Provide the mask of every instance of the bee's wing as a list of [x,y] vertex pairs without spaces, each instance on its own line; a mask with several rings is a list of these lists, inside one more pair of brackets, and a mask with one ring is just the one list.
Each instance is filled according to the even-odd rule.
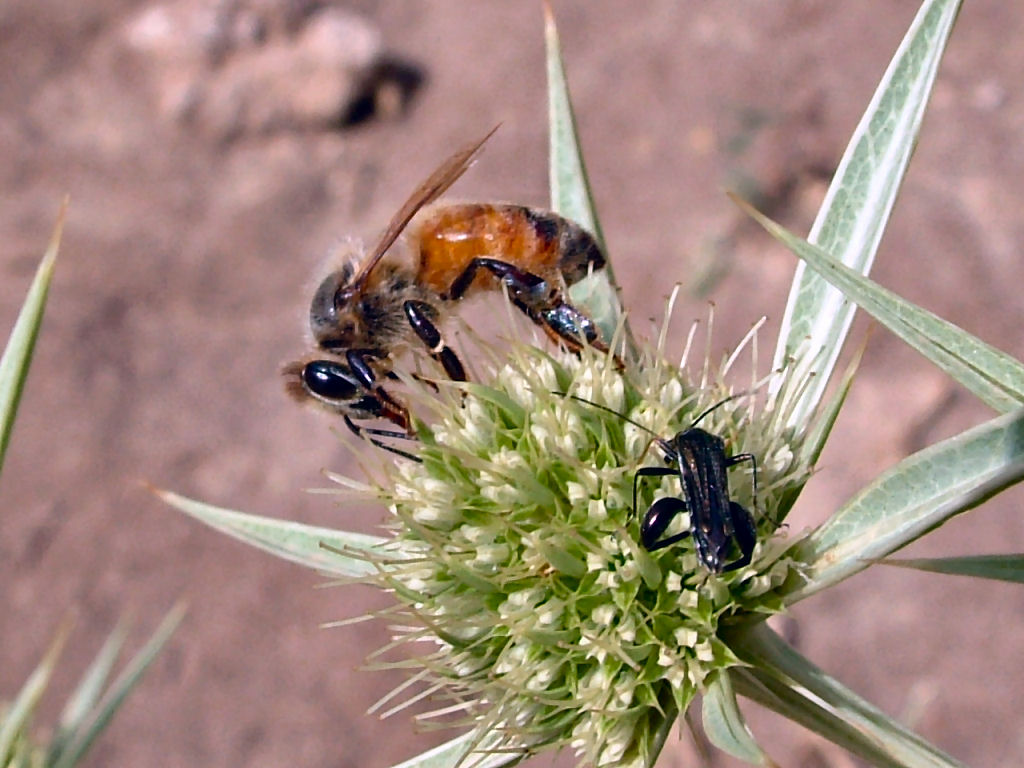
[[361,288],[376,265],[420,209],[434,201],[454,183],[470,166],[484,143],[491,137],[498,127],[498,125],[480,140],[461,149],[446,160],[417,188],[392,219],[378,243],[363,263],[358,274],[350,285],[357,289]]

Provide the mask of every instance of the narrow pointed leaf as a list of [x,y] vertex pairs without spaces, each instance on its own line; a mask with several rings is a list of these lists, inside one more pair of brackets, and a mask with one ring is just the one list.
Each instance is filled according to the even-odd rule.
[[21,396],[30,365],[36,341],[41,324],[61,238],[66,210],[66,200],[60,210],[55,228],[48,247],[39,265],[0,362],[0,470],[2,467]]
[[1011,356],[987,344],[953,324],[909,302],[841,264],[823,251],[798,237],[741,203],[755,219],[806,263],[894,333],[916,349],[995,410],[1005,413],[1024,405],[1024,366]]
[[[887,69],[847,147],[808,239],[859,273],[868,274],[915,145],[924,112],[940,61],[959,8],[959,0],[927,0],[922,6]],[[802,424],[817,405],[828,382],[852,320],[853,308],[839,292],[801,264],[797,269],[780,332],[774,367],[781,368],[794,353],[818,355],[816,381],[801,397],[802,406],[794,410],[790,426]]]
[[[606,251],[606,245],[596,212],[582,155],[561,52],[559,36],[551,8],[545,4],[545,32],[549,111],[549,180],[551,199],[554,210],[578,223],[594,235],[602,249]],[[612,279],[612,272],[606,269]]]
[[800,464],[804,466],[814,467],[817,463],[829,434],[845,402],[851,388],[864,353],[866,346],[866,342],[858,351],[842,376],[836,391],[816,417],[812,429],[802,443]]
[[[558,213],[578,223],[594,235],[607,258],[608,252],[597,215],[580,147],[557,30],[550,6],[545,2],[545,29],[549,108],[549,179],[552,209]],[[570,298],[597,323],[604,339],[611,339],[619,324],[622,310],[611,261],[609,257],[605,267],[569,288]],[[628,355],[634,354],[635,345],[627,323],[624,332]]]
[[102,696],[105,686],[125,640],[127,632],[127,626],[123,621],[109,636],[62,711],[58,727],[48,746],[47,765],[54,765],[69,743],[88,718],[92,709]]
[[343,531],[239,512],[209,505],[166,491],[157,491],[161,498],[170,505],[221,532],[284,559],[323,572],[344,577],[359,577],[374,572],[374,566],[362,559],[344,556],[336,551],[368,550],[385,543],[385,539],[364,534]]
[[522,755],[517,753],[490,753],[476,752],[467,756],[467,750],[472,749],[481,736],[477,733],[472,731],[392,767],[394,768],[463,768],[498,768],[518,762],[522,759]]
[[5,765],[19,736],[28,726],[39,702],[48,685],[70,631],[70,623],[66,622],[60,629],[41,661],[25,683],[0,720],[0,765]]
[[790,605],[852,575],[918,538],[955,515],[970,509],[1024,478],[1024,410],[999,417],[916,453],[884,473],[845,505],[823,525],[794,548],[797,559],[808,564],[804,574],[805,579],[784,597]]
[[767,671],[750,668],[738,668],[731,671],[736,692],[787,719],[803,726],[812,732],[858,756],[875,768],[908,768],[905,764],[888,755],[875,740],[799,689],[786,683]]
[[702,720],[704,731],[712,743],[720,749],[746,762],[757,765],[768,766],[772,764],[767,756],[756,742],[738,706],[729,675],[722,672],[708,686],[703,695],[702,704]]
[[809,704],[815,700],[833,714],[858,731],[883,754],[892,759],[878,764],[933,768],[962,768],[962,764],[882,712],[831,677],[787,644],[765,624],[761,623],[735,635],[729,643],[740,658],[752,665],[751,674],[781,698],[787,698],[786,687],[793,694],[804,696]]
[[164,618],[153,635],[128,664],[93,710],[88,723],[82,723],[68,742],[59,759],[51,768],[71,768],[83,758],[99,735],[105,730],[125,699],[134,688],[153,661],[161,651],[184,617],[186,610],[184,603],[178,603]]
[[[848,395],[867,344],[864,344],[860,349],[845,371],[836,391],[817,413],[800,450],[801,457],[799,461],[800,466],[814,467],[817,463],[826,441]],[[801,483],[784,493],[777,503],[776,510],[782,520],[792,508],[803,489],[805,483]]]
[[928,559],[884,559],[880,561],[882,564],[944,574],[967,576],[1018,583],[1024,583],[1024,554],[1007,554],[1005,555],[991,555]]

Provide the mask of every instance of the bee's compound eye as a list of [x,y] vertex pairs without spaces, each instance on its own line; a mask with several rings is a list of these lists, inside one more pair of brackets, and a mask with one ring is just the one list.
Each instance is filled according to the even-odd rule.
[[337,271],[328,275],[319,285],[314,295],[310,309],[310,326],[315,338],[319,339],[336,327],[338,320],[339,296],[343,290],[345,275],[342,271]]
[[303,383],[312,394],[327,400],[340,401],[353,400],[363,389],[357,380],[347,368],[337,362],[324,360],[317,360],[306,364],[302,372]]

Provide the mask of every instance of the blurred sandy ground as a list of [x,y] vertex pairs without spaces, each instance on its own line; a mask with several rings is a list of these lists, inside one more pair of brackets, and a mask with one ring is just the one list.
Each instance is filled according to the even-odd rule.
[[[56,687],[67,687],[123,611],[136,615],[136,644],[180,595],[191,600],[190,617],[94,753],[90,765],[387,766],[436,742],[399,715],[383,723],[362,713],[399,678],[354,671],[388,634],[379,624],[320,631],[319,622],[355,615],[378,598],[358,589],[314,590],[320,578],[218,536],[168,510],[141,487],[144,480],[219,504],[259,513],[373,531],[380,510],[340,508],[301,489],[325,484],[320,468],[359,472],[320,416],[298,409],[282,395],[277,367],[304,350],[304,313],[320,261],[342,235],[373,238],[415,184],[444,156],[500,121],[503,127],[453,193],[462,199],[503,199],[543,206],[546,198],[545,94],[540,6],[454,0],[430,4],[357,2],[328,8],[269,0],[236,6],[183,0],[164,4],[14,0],[0,8],[0,175],[6,195],[0,210],[0,322],[10,327],[65,192],[72,200],[51,304],[0,490],[1,690],[10,696],[32,668],[61,619],[73,609],[79,620]],[[766,366],[795,261],[742,219],[722,191],[736,188],[790,227],[805,233],[850,132],[916,9],[913,2],[865,5],[812,2],[696,4],[658,0],[638,8],[611,2],[558,2],[556,7],[589,170],[609,245],[637,330],[661,315],[666,287],[679,280],[692,288],[677,315],[675,339],[716,302],[715,351],[725,351],[763,314],[762,359]],[[1024,209],[1023,7],[979,0],[964,8],[875,275],[879,281],[1017,356],[1024,355],[1020,210]],[[877,568],[795,610],[783,629],[819,665],[969,765],[1007,765],[1021,752],[1015,692],[1021,687],[1020,589]],[[821,520],[858,487],[911,451],[985,419],[987,412],[884,331],[873,337],[848,407],[792,524],[796,530]],[[1021,551],[1024,540],[1017,492],[953,523],[912,551],[924,555]],[[750,706],[754,730],[783,765],[847,766],[849,758]],[[665,752],[664,765],[693,765],[692,747],[685,738]]]

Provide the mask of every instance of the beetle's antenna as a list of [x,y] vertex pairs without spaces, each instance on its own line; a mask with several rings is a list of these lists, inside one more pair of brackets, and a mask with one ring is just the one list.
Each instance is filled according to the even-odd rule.
[[657,439],[661,439],[657,433],[625,415],[606,406],[598,404],[590,400],[576,395],[556,391],[551,393],[553,394],[570,398],[615,415],[627,422],[643,430]]
[[752,391],[744,391],[732,395],[721,400],[708,408],[699,415],[691,424],[691,428],[695,427],[702,419],[721,406],[731,401],[754,394]]
[[[660,437],[656,432],[625,415],[608,407],[579,396],[563,392],[553,391],[552,394],[569,398],[589,405],[612,414],[660,439]],[[750,391],[743,391],[722,399],[702,412],[691,424],[691,428],[695,426],[708,415],[721,406],[731,401],[754,394]]]

